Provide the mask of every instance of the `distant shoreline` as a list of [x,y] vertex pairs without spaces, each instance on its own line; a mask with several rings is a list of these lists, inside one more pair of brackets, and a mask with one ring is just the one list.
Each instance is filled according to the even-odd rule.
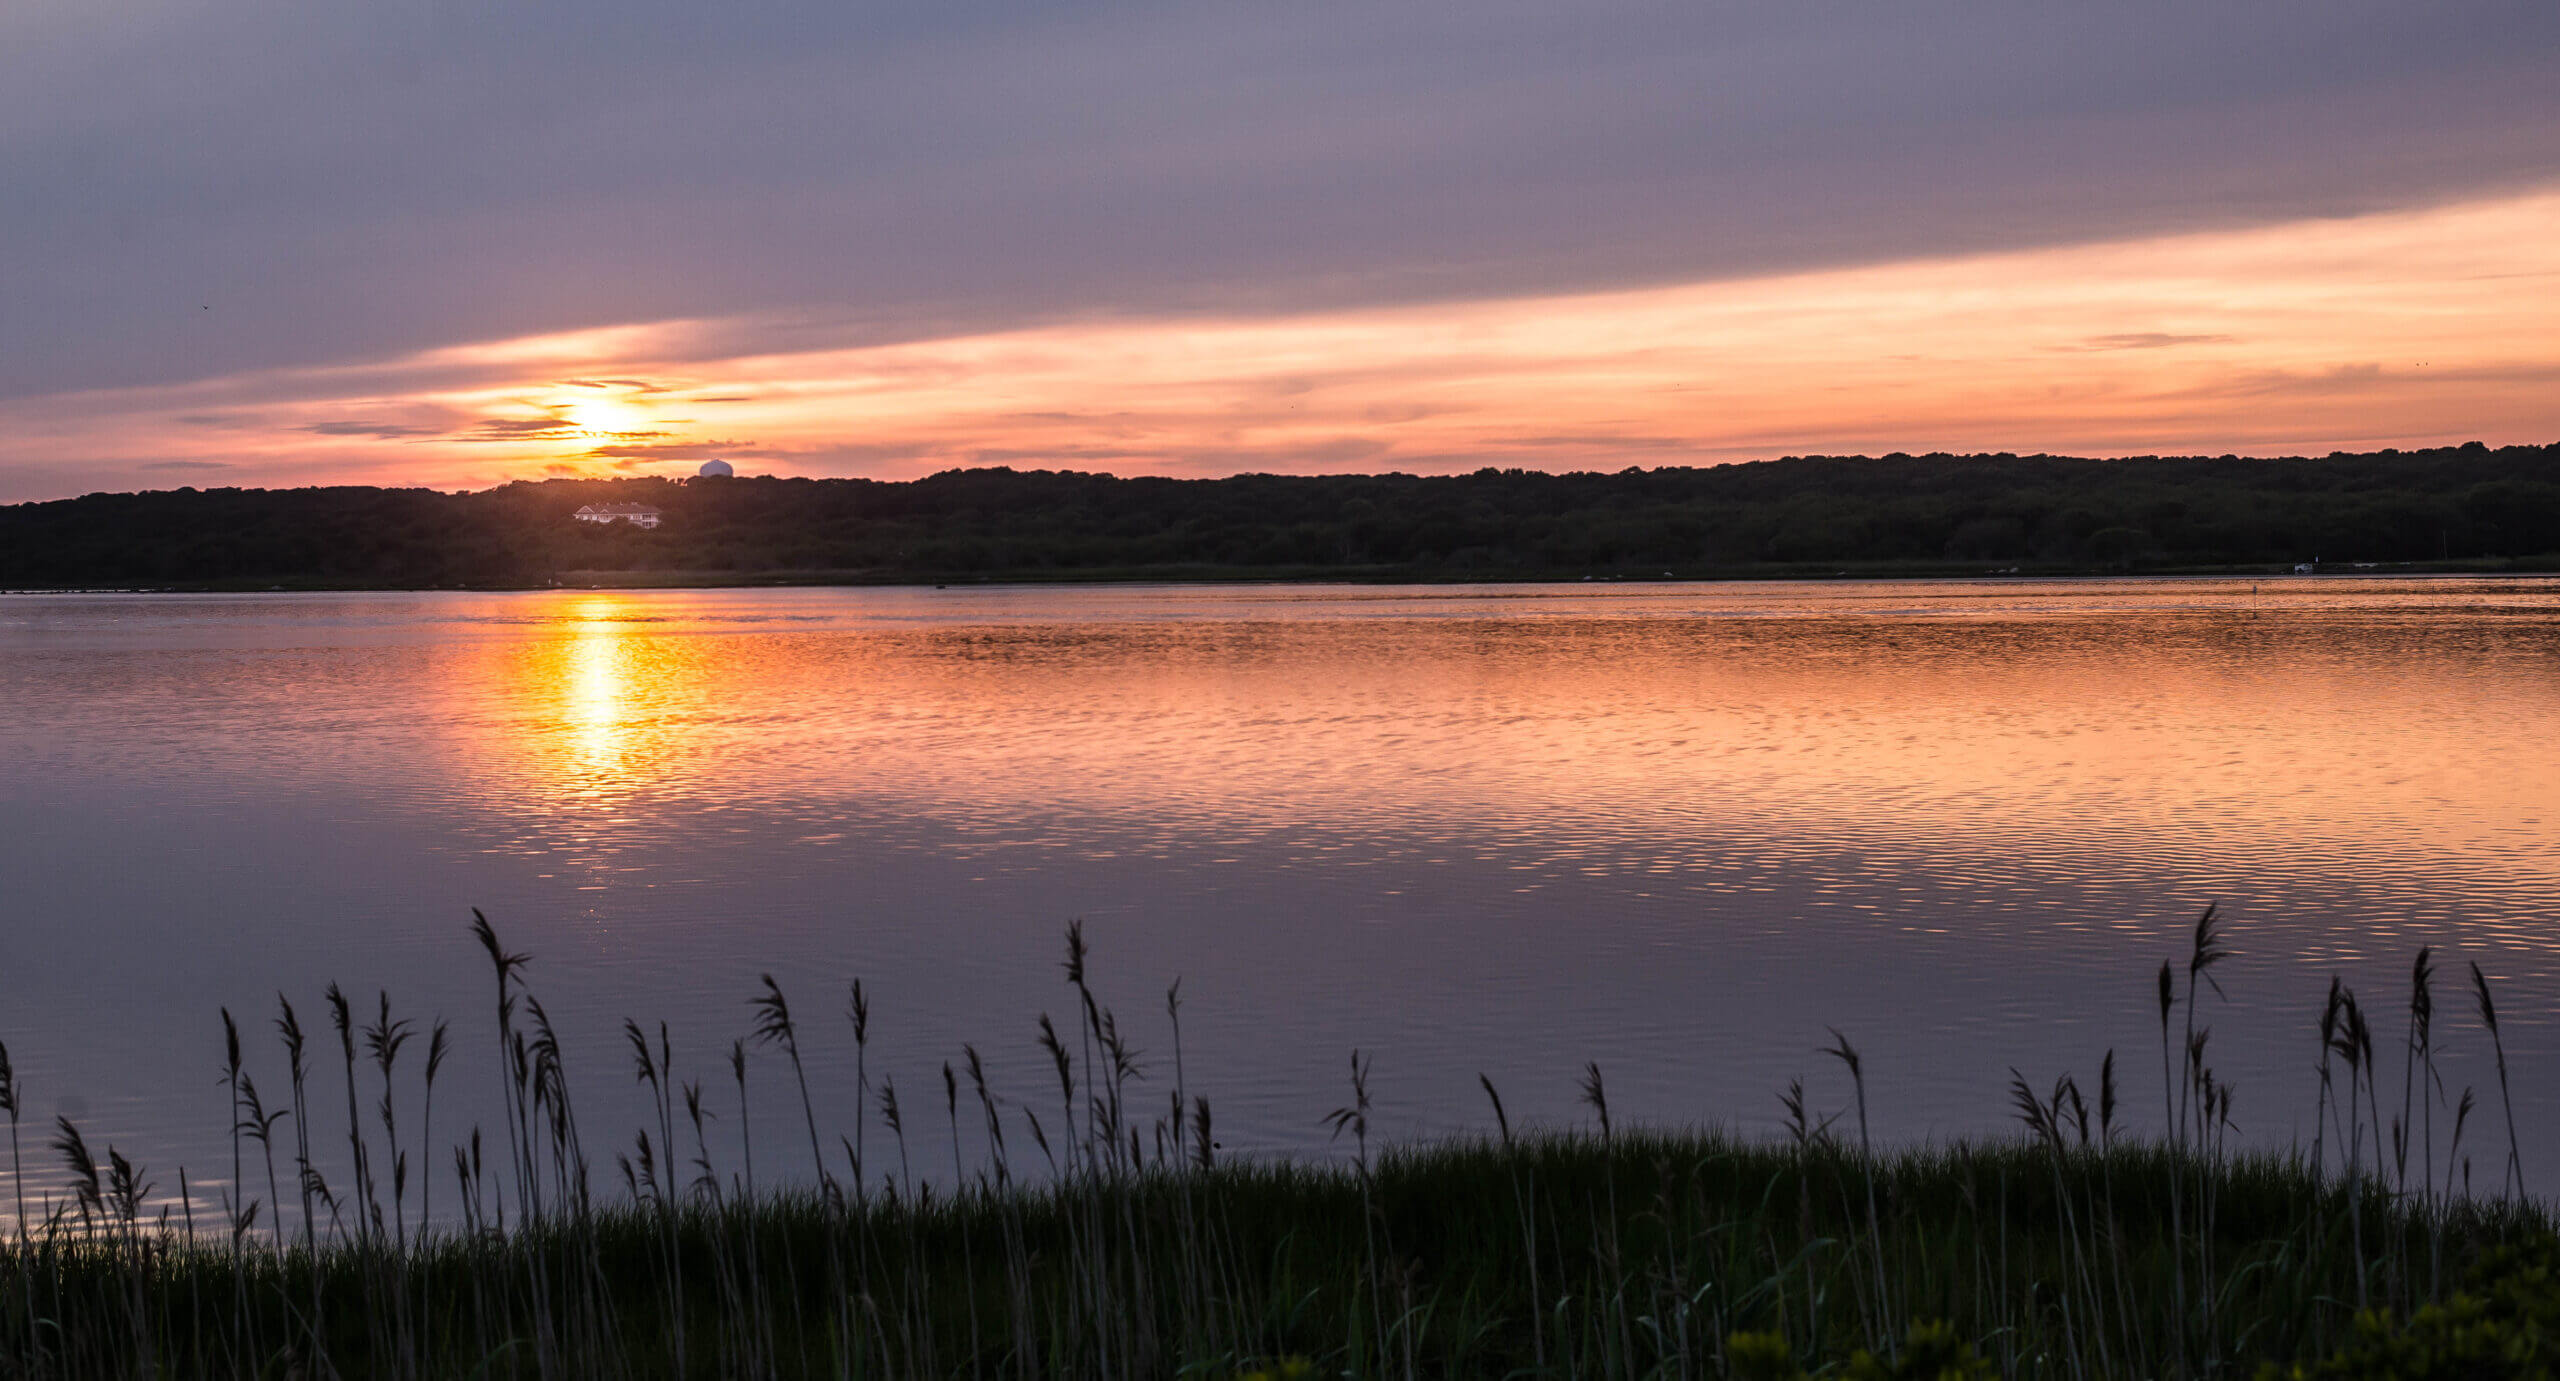
[[187,488],[0,507],[0,588],[186,590],[833,586],[1152,582],[1426,584],[1549,581],[2042,577],[2152,573],[2274,577],[2305,569],[2483,574],[2560,572],[2560,444],[2266,460],[2219,458],[2090,460],[2045,455],[1805,457],[1733,465],[1580,473],[1485,469],[1462,475],[1251,475],[1195,480],[997,468],[951,471],[911,481],[737,477],[534,481],[463,494],[347,486],[281,490]]

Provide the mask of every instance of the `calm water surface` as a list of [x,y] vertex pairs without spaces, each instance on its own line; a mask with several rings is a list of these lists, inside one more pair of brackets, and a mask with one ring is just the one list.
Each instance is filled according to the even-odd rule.
[[[494,1113],[489,978],[463,927],[477,905],[534,961],[531,981],[563,1032],[589,1146],[620,1149],[642,1119],[619,1022],[668,1022],[684,1072],[721,1090],[759,973],[772,972],[799,1009],[822,1121],[850,1129],[849,979],[874,992],[872,1068],[933,1114],[924,1157],[942,1157],[940,1067],[975,1042],[1007,1097],[1052,1106],[1035,1019],[1073,1009],[1058,966],[1064,922],[1085,919],[1101,994],[1137,1035],[1155,1099],[1172,1081],[1165,987],[1181,978],[1185,1068],[1231,1151],[1320,1151],[1353,1047],[1373,1055],[1381,1124],[1397,1137],[1482,1127],[1481,1070],[1520,1118],[1569,1123],[1582,1062],[1602,1064],[1619,1117],[1774,1130],[1779,1087],[1800,1072],[1826,1107],[1848,1104],[1846,1081],[1815,1049],[1835,1025],[1865,1050],[1879,1133],[1913,1140],[2003,1129],[2012,1066],[2040,1085],[2120,1048],[2137,1117],[2159,1103],[2152,973],[2206,901],[2221,904],[2238,954],[2202,1015],[2245,1136],[2276,1145],[2309,1133],[2317,1005],[2333,972],[2397,1011],[2418,945],[2500,982],[2529,1169],[2559,1184],[2560,583],[2319,579],[2241,582],[887,590],[0,597],[0,1029],[40,1121],[66,1112],[173,1183],[228,1175],[219,1009],[241,1014],[261,1085],[285,1084],[269,1025],[281,991],[318,1027],[325,985],[456,1026],[436,1115],[445,1132]],[[760,1163],[807,1170],[778,1056],[752,1063]],[[2466,998],[2446,984],[2451,1086],[2491,1077]]]

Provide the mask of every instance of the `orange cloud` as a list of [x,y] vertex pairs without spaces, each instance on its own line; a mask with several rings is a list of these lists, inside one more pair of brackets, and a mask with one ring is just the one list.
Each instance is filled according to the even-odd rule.
[[228,465],[227,482],[387,481],[477,484],[533,474],[690,466],[714,447],[779,472],[909,474],[980,462],[1169,473],[1658,465],[1798,452],[2004,450],[2090,453],[2307,451],[2560,435],[2560,189],[2425,210],[2135,241],[1590,294],[1248,318],[1073,321],[957,338],[755,352],[756,321],[673,321],[456,347],[407,359],[145,390],[23,400],[0,408],[16,464],[80,454],[102,471],[175,461]]

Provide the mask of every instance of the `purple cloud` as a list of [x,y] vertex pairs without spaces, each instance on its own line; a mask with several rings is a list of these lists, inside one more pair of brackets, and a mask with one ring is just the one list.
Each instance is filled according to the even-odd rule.
[[326,436],[359,437],[381,440],[414,439],[444,435],[440,428],[360,420],[341,420],[310,424],[297,430]]

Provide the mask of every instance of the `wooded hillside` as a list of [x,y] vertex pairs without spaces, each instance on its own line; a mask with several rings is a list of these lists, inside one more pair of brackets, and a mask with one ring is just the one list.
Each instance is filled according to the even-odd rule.
[[[1472,578],[1569,573],[1728,574],[1881,563],[1949,568],[2164,569],[2312,561],[2382,563],[2551,558],[2560,553],[2560,447],[2459,448],[2291,459],[1966,456],[1811,457],[1714,467],[1571,474],[1484,470],[1460,476],[1251,476],[1193,480],[1001,469],[956,470],[909,482],[767,478],[526,482],[470,494],[344,486],[293,490],[185,489],[0,507],[0,585],[539,585],[572,571],[748,576],[817,571],[848,579],[1343,572],[1383,578]],[[641,502],[664,510],[657,530],[578,523],[569,516],[584,503]]]

